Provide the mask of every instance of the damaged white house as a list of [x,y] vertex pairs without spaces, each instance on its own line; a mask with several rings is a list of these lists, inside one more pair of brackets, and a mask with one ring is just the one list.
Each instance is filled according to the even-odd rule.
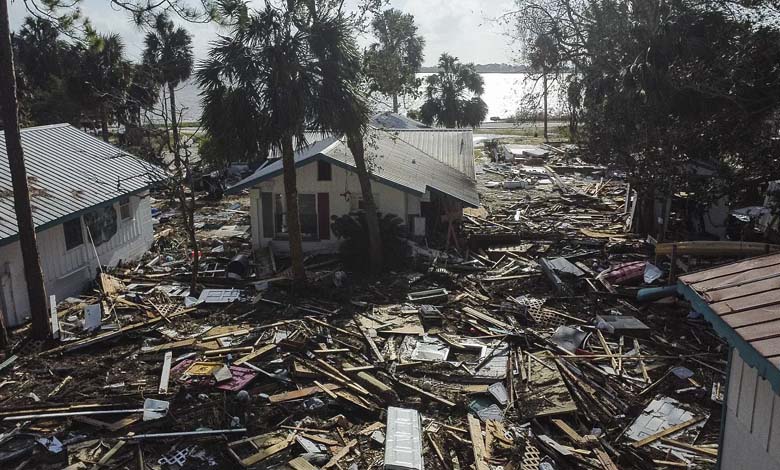
[[[393,214],[403,218],[412,235],[423,236],[434,226],[445,220],[461,218],[463,207],[478,207],[479,201],[475,178],[472,131],[468,129],[421,128],[409,119],[387,113],[376,118],[366,141],[366,157],[372,166],[372,190],[378,211],[384,214]],[[331,230],[332,218],[362,209],[362,197],[353,157],[344,138],[307,135],[308,146],[295,154],[300,219],[304,242],[303,247],[306,252],[331,252],[337,250],[339,242]],[[278,159],[270,161],[226,192],[233,193],[250,188],[252,237],[254,249],[270,247],[277,252],[289,252],[282,161]],[[389,125],[404,126],[399,128],[382,127]]]
[[[24,129],[21,133],[38,247],[47,295],[54,295],[59,299],[79,294],[95,277],[99,265],[110,266],[139,257],[149,249],[153,240],[153,233],[149,192],[150,182],[159,169],[103,141],[66,124],[58,124]],[[0,308],[9,326],[21,325],[30,315],[28,298],[13,199],[13,194],[4,137],[0,134]]]

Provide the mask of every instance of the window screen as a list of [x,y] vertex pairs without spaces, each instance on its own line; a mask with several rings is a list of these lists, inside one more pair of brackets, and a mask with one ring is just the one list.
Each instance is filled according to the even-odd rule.
[[64,222],[63,225],[65,240],[66,250],[70,250],[84,244],[83,234],[80,217]]

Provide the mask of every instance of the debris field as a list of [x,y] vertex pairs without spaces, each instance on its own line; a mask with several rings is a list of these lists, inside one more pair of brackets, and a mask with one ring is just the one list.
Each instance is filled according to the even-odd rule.
[[724,262],[724,257],[686,255],[673,259],[652,242],[631,236],[627,184],[559,149],[550,147],[544,155],[531,154],[477,166],[482,208],[465,210],[458,242],[447,251],[418,243],[406,267],[370,281],[359,273],[346,273],[337,255],[307,258],[308,286],[291,288],[284,258],[251,250],[247,196],[200,204],[195,220],[203,254],[198,295],[190,295],[186,238],[177,227],[177,213],[160,200],[154,247],[142,260],[97,274],[94,289],[78,298],[56,299],[56,339],[42,344],[26,340],[26,327],[12,333],[13,349],[0,359],[0,467],[11,469],[204,469],[208,468],[305,469],[474,469],[478,470],[715,468],[728,348],[674,291],[675,275]]

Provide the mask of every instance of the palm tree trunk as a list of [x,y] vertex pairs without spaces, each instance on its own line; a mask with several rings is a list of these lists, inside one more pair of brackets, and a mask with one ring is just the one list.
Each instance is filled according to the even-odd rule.
[[362,132],[356,131],[348,134],[347,139],[348,146],[353,156],[362,193],[369,239],[370,263],[370,267],[372,275],[377,275],[381,272],[383,264],[383,258],[382,243],[376,206],[373,196],[371,185],[370,177],[365,160],[365,152]]
[[184,222],[184,227],[189,239],[189,246],[192,254],[190,292],[193,296],[197,291],[197,282],[199,271],[199,250],[194,223],[195,199],[194,186],[190,184],[190,189],[192,192],[191,204],[187,201],[185,189],[185,172],[190,174],[190,183],[192,182],[192,173],[189,167],[189,158],[186,165],[182,164],[180,136],[178,127],[175,94],[175,85],[172,83],[168,83],[171,115],[171,124],[173,140],[175,176],[177,186],[176,191],[178,195],[180,208]]
[[101,104],[99,110],[100,114],[101,126],[101,132],[102,138],[105,142],[109,142],[108,118],[107,113],[105,108],[105,104]]
[[12,183],[14,204],[28,296],[32,320],[32,336],[37,339],[45,339],[50,336],[49,318],[47,312],[45,286],[37,246],[25,165],[18,119],[18,107],[12,47],[11,42],[7,0],[0,0],[0,105],[4,130],[6,151],[7,152]]
[[543,72],[543,85],[544,89],[543,93],[544,107],[544,139],[546,143],[548,140],[548,91],[547,72]]
[[398,95],[397,93],[393,93],[392,97],[393,101],[393,111],[394,113],[398,113],[399,109],[399,104]]
[[294,158],[293,139],[293,135],[286,135],[282,141],[283,176],[287,208],[286,212],[288,233],[293,276],[293,280],[297,283],[305,281],[306,276],[303,264],[303,259],[302,238],[299,215],[298,205],[297,178]]

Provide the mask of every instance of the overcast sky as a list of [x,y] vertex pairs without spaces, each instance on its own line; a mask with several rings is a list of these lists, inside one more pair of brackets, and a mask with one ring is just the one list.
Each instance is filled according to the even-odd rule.
[[[513,7],[514,0],[390,0],[391,6],[414,15],[419,31],[426,40],[424,65],[434,65],[442,52],[449,52],[465,62],[484,63],[513,63],[515,55],[506,35],[507,28],[494,20]],[[83,14],[89,18],[93,26],[101,33],[119,33],[124,39],[128,56],[135,61],[141,55],[143,33],[131,21],[129,14],[111,5],[110,0],[83,0],[81,6]],[[215,25],[203,25],[186,23],[186,27],[193,35],[194,50],[197,61],[205,57],[210,43],[220,31]],[[23,0],[13,0],[10,11],[12,29],[18,29],[27,13]],[[373,41],[370,37],[360,38],[361,44],[365,46]]]

